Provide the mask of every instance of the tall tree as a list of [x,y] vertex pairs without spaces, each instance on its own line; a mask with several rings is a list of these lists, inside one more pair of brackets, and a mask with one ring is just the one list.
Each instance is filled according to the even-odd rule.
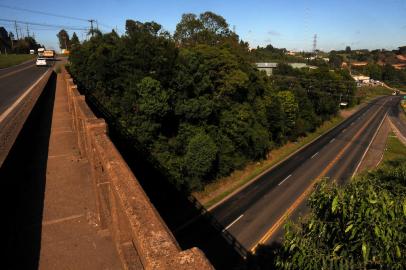
[[78,37],[76,33],[74,32],[72,35],[72,37],[70,41],[70,45],[71,47],[75,46],[80,45],[80,42]]
[[69,35],[66,30],[62,29],[62,31],[61,29],[57,35],[59,42],[60,49],[69,49],[70,45],[70,42]]

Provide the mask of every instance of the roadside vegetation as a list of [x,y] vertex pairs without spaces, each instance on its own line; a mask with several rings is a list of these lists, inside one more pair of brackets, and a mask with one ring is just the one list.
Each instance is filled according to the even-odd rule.
[[155,22],[142,23],[130,20],[126,21],[126,34],[119,36],[115,31],[105,34],[95,33],[94,37],[82,44],[73,44],[70,56],[70,71],[81,89],[98,100],[113,116],[123,129],[138,141],[170,176],[170,180],[177,186],[188,191],[203,190],[206,185],[230,174],[237,169],[241,169],[251,162],[260,162],[268,157],[271,151],[315,131],[324,122],[337,115],[340,100],[354,104],[355,84],[346,70],[331,71],[327,68],[295,70],[288,65],[280,65],[276,71],[277,76],[270,78],[257,70],[250,60],[248,45],[232,32],[224,18],[211,12],[199,14],[183,14],[173,37]]
[[405,269],[406,265],[406,160],[404,155],[403,158],[386,161],[380,168],[362,175],[345,185],[340,187],[334,184],[328,184],[326,180],[318,184],[308,201],[311,212],[304,222],[295,223],[288,223],[285,227],[285,236],[282,246],[274,248],[264,246],[259,249],[256,256],[249,259],[247,269]]
[[390,161],[395,160],[401,158],[406,158],[406,147],[396,136],[392,131],[388,136],[387,140],[383,158],[383,161]]
[[357,87],[356,93],[356,97],[359,102],[367,102],[379,96],[390,95],[392,95],[393,90],[383,86],[360,86],[362,87]]
[[256,162],[251,162],[242,169],[234,171],[231,175],[221,178],[217,181],[207,184],[203,190],[192,193],[205,207],[209,208],[245,184],[249,182],[259,175],[277,164],[299,149],[312,141],[329,130],[335,127],[346,119],[340,116],[336,116],[327,121],[324,121],[322,125],[318,127],[315,131],[310,133],[306,136],[300,137],[294,142],[288,142],[281,146],[270,151],[266,159]]
[[25,54],[0,54],[0,68],[4,68],[14,66],[29,60],[35,58],[35,55]]

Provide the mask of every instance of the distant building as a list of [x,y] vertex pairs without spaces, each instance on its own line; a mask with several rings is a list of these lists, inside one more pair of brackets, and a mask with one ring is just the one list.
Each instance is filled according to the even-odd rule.
[[290,63],[288,64],[294,68],[304,68],[309,66],[305,63]]
[[356,67],[360,67],[368,65],[368,62],[351,62],[351,66]]
[[400,63],[398,64],[392,64],[392,68],[393,66],[394,68],[399,70],[404,69],[406,68],[406,63]]
[[265,71],[267,75],[267,76],[271,76],[273,72],[273,69],[277,67],[277,63],[272,63],[272,62],[270,63],[256,63],[257,69],[261,71]]
[[[267,76],[271,76],[273,73],[273,69],[277,67],[278,63],[274,62],[270,62],[266,63],[265,62],[263,63],[255,63],[257,67],[258,70],[266,72]],[[289,65],[294,68],[304,68],[317,69],[317,67],[308,65],[305,63],[286,63]]]
[[355,81],[360,82],[368,81],[369,83],[370,78],[369,76],[359,75],[354,75],[352,76]]

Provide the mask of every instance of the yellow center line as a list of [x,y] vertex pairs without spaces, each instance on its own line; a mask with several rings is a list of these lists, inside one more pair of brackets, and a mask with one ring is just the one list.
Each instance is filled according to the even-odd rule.
[[342,156],[347,149],[352,145],[352,142],[356,140],[366,128],[380,110],[387,102],[386,100],[381,106],[358,131],[352,138],[347,145],[343,148],[341,150],[337,155],[324,169],[310,184],[306,189],[294,202],[285,212],[273,225],[254,247],[251,248],[251,252],[254,253],[259,245],[264,243],[270,239],[273,235],[279,228],[288,218],[292,213],[308,196],[312,191],[315,184],[319,182]]
[[0,76],[0,79],[2,79],[17,73],[32,67],[33,66],[35,65],[29,65],[25,67],[14,71],[8,73],[4,75]]

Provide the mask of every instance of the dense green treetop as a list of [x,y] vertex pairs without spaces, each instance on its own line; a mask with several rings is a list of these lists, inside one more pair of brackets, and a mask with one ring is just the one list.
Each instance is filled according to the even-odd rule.
[[323,69],[317,71],[297,70],[281,65],[276,72],[278,76],[270,79],[249,62],[248,45],[232,32],[224,18],[211,12],[206,12],[199,15],[184,14],[173,38],[156,22],[143,23],[131,20],[126,21],[126,34],[121,36],[114,32],[106,34],[95,34],[90,40],[75,46],[70,55],[70,70],[80,88],[88,94],[94,96],[112,115],[122,128],[147,149],[155,160],[166,170],[176,185],[191,190],[201,189],[205,184],[244,166],[247,162],[264,158],[271,149],[315,129],[321,122],[337,113],[340,94],[352,95],[354,84],[344,84],[349,79],[342,74]]

